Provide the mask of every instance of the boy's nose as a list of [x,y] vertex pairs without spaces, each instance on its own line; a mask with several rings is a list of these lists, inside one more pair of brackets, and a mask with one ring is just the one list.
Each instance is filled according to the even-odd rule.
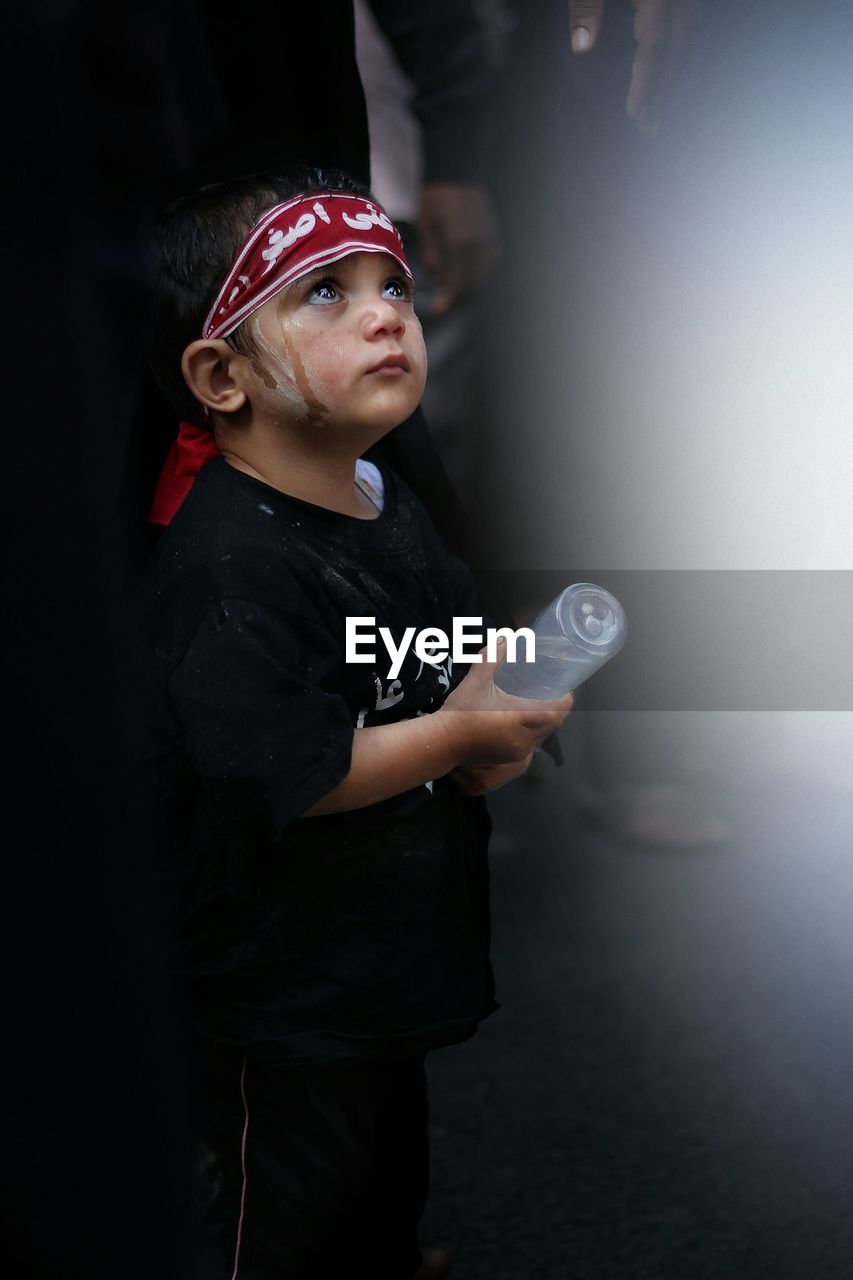
[[363,322],[366,336],[371,337],[387,333],[398,337],[405,333],[406,327],[404,320],[399,310],[391,303],[384,299],[379,299],[365,307]]

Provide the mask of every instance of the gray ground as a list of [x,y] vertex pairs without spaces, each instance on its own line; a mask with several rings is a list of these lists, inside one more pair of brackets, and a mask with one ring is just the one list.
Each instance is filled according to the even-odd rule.
[[579,831],[573,815],[570,771],[546,764],[537,785],[517,784],[492,798],[496,831],[493,859],[494,957],[501,1008],[470,1043],[431,1055],[433,1186],[423,1239],[455,1249],[455,1280],[853,1280],[853,1015],[851,1011],[853,868],[850,797],[762,787],[751,796],[724,797],[736,837],[722,850],[660,852],[619,843],[591,830]]

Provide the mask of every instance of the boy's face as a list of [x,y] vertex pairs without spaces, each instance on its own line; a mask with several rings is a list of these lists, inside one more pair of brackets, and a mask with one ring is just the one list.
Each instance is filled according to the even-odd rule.
[[394,258],[384,253],[357,252],[300,279],[267,302],[246,322],[257,357],[249,357],[252,385],[247,391],[254,411],[284,423],[303,423],[319,427],[365,428],[378,437],[406,419],[422,398],[426,373],[426,355],[421,328],[413,307],[413,285]]

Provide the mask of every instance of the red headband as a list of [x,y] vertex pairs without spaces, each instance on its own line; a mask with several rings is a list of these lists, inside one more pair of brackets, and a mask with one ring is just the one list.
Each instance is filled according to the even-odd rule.
[[205,322],[202,337],[223,338],[229,335],[253,312],[287,285],[316,269],[326,266],[354,252],[384,252],[394,256],[410,279],[412,274],[403,252],[401,236],[388,217],[376,203],[360,197],[331,194],[299,197],[273,207],[259,221],[248,236],[217,295]]
[[[203,326],[202,338],[227,338],[245,319],[287,285],[354,252],[386,252],[396,259],[410,279],[413,275],[405,257],[399,232],[379,205],[365,198],[338,194],[300,196],[272,207],[250,231],[215,299]],[[149,517],[151,523],[167,526],[181,505],[201,468],[219,454],[212,435],[207,429],[181,421],[178,438],[171,447],[159,477]]]

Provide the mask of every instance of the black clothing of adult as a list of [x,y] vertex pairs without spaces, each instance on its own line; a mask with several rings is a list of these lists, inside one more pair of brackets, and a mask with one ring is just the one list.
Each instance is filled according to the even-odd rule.
[[4,265],[4,295],[8,306],[4,348],[15,371],[7,400],[7,575],[4,590],[7,691],[4,722],[15,748],[7,756],[4,812],[13,838],[3,893],[5,1074],[1,1225],[5,1268],[19,1280],[188,1280],[185,1064],[162,964],[161,927],[151,878],[157,850],[155,825],[132,758],[146,711],[134,675],[125,603],[135,580],[136,545],[128,512],[137,483],[129,463],[132,411],[143,367],[148,297],[147,251],[157,210],[206,137],[213,112],[202,67],[195,61],[196,29],[190,0],[163,0],[118,6],[98,0],[42,0],[9,8],[0,54],[5,182],[16,197],[14,244]]
[[377,639],[373,665],[344,662],[345,617],[373,617],[400,642],[406,627],[452,629],[453,616],[479,614],[471,575],[445,547],[412,492],[384,466],[385,506],[374,520],[354,519],[287,496],[217,459],[203,469],[183,506],[159,543],[150,576],[150,637],[155,695],[162,712],[158,747],[175,837],[169,869],[183,943],[177,958],[192,1017],[205,1037],[251,1048],[252,1056],[273,1063],[326,1062],[341,1059],[405,1057],[467,1038],[494,1006],[488,951],[487,816],[483,800],[463,796],[446,778],[360,810],[306,819],[299,817],[343,779],[349,769],[353,730],[435,711],[464,670],[421,663],[410,649],[397,679],[388,679],[388,659]]
[[[357,64],[352,0],[329,0],[313,5],[243,0],[238,21],[224,24],[214,0],[201,0],[197,9],[229,122],[206,157],[212,180],[278,165],[304,164],[343,169],[368,186],[370,179],[367,115]],[[485,138],[493,76],[487,34],[476,0],[434,0],[428,5],[402,0],[369,0],[371,9],[413,86],[412,107],[423,132],[425,182],[480,182],[485,177]]]

